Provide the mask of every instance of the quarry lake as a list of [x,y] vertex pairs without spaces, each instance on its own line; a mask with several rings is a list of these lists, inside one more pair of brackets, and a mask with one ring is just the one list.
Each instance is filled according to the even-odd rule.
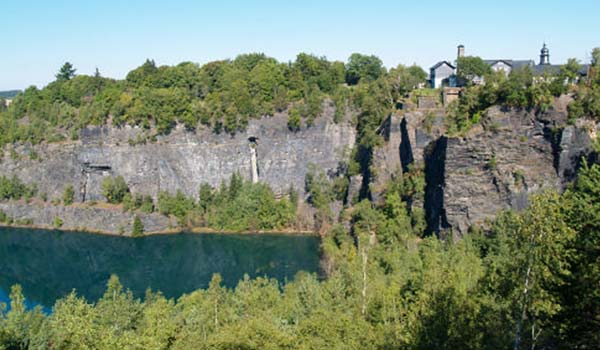
[[122,284],[133,292],[136,297],[142,297],[148,288],[162,292],[166,297],[176,298],[183,294],[207,286],[214,273],[221,273],[225,286],[232,287],[247,273],[250,277],[265,276],[284,282],[292,279],[298,271],[317,272],[319,267],[319,238],[314,236],[266,234],[197,234],[185,233],[132,238],[91,234],[87,233],[15,228],[0,228],[0,302],[7,302],[11,285],[20,284],[26,297],[31,304],[40,304],[47,308],[51,307],[56,300],[66,295],[74,289],[91,301],[96,301],[104,292],[107,281],[111,274],[118,275]]

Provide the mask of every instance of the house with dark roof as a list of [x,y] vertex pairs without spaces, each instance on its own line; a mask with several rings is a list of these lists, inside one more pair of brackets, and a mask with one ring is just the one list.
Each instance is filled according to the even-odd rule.
[[[484,59],[484,62],[488,64],[494,72],[502,71],[507,75],[513,70],[528,67],[532,70],[533,75],[537,77],[541,77],[545,75],[555,75],[559,73],[562,65],[554,65],[550,63],[550,52],[545,42],[540,52],[540,59],[537,65],[534,60],[494,59]],[[457,87],[456,70],[456,63],[452,64],[447,61],[440,61],[430,68],[430,84],[432,88],[449,87]],[[582,77],[587,76],[589,65],[582,65],[579,73]],[[459,45],[458,50],[457,59],[465,56],[465,49],[463,45]],[[476,77],[473,82],[476,84],[484,84],[483,77]],[[452,73],[449,72],[452,68]]]
[[430,80],[432,88],[438,88],[444,86],[456,86],[455,77],[456,67],[452,64],[447,61],[440,61],[430,68]]

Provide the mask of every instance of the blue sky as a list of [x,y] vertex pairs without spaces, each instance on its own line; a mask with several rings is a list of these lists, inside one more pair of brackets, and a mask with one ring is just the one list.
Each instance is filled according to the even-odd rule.
[[104,76],[123,78],[128,71],[140,65],[147,58],[153,58],[157,64],[174,64],[184,61],[203,63],[217,59],[232,58],[241,53],[260,52],[284,61],[293,60],[298,52],[307,52],[344,62],[352,52],[375,54],[388,66],[416,63],[426,68],[441,59],[454,59],[457,45],[463,43],[468,54],[491,58],[537,59],[542,42],[546,40],[550,49],[552,63],[561,63],[571,56],[587,62],[592,47],[600,46],[600,28],[597,17],[600,12],[600,0],[545,1],[512,0],[496,1],[457,0],[451,1],[391,1],[375,0],[353,1],[279,0],[159,1],[123,0],[81,1],[3,0],[0,4],[0,90],[25,88],[30,85],[43,86],[54,79],[54,74],[65,61],[71,61],[81,74],[91,74],[97,66]]

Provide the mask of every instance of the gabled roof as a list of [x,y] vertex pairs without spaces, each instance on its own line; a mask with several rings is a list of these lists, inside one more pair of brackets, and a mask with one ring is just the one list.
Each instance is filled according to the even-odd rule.
[[533,60],[513,60],[512,63],[512,68],[515,69],[519,69],[525,67],[532,67],[535,65],[535,61]]
[[548,74],[554,75],[559,73],[561,68],[561,65],[552,65],[548,64],[540,65],[539,64],[532,67],[532,71],[534,75],[539,76],[543,75],[547,73]]
[[429,69],[434,70],[445,64],[446,66],[447,64],[450,68],[455,69],[456,67],[448,62],[449,61],[440,61]]
[[522,68],[522,67],[526,66],[530,66],[530,67],[535,65],[535,62],[532,60],[524,60],[502,59],[485,59],[484,62],[489,65],[492,66],[497,63],[501,62],[509,66],[514,69]]
[[512,66],[512,60],[508,59],[484,59],[483,61],[487,64],[491,66],[499,62],[502,62],[510,66]]

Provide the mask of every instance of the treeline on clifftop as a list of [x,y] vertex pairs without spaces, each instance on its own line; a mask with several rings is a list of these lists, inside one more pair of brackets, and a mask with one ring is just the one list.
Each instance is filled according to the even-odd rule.
[[352,224],[350,230],[335,225],[323,239],[325,280],[302,272],[286,285],[266,278],[242,279],[233,290],[222,286],[220,276],[214,276],[207,289],[194,291],[175,300],[166,298],[159,293],[148,291],[142,301],[123,288],[115,275],[109,279],[105,295],[95,303],[73,293],[55,303],[51,314],[44,314],[39,307],[27,311],[20,286],[12,287],[10,311],[0,311],[0,349],[351,349],[595,349],[600,341],[600,166],[583,163],[578,179],[561,195],[549,191],[533,197],[529,208],[521,212],[503,212],[484,232],[475,228],[459,242],[442,241],[434,237],[421,238],[418,225],[412,223],[401,195],[403,184],[396,184],[387,192],[384,205],[376,206],[365,200],[348,212]]
[[65,63],[56,76],[56,80],[42,89],[30,87],[16,97],[10,107],[0,115],[0,145],[15,142],[59,141],[68,138],[76,138],[78,130],[88,125],[105,125],[109,120],[115,125],[138,125],[160,134],[169,132],[177,123],[181,123],[191,130],[201,127],[211,128],[215,132],[235,133],[246,128],[249,118],[255,118],[290,109],[290,129],[295,130],[310,126],[321,112],[323,100],[327,97],[336,107],[336,121],[341,120],[348,108],[363,111],[369,115],[390,106],[392,96],[406,93],[425,80],[427,74],[418,66],[406,67],[401,65],[387,72],[380,59],[374,56],[353,54],[346,63],[329,61],[323,57],[300,53],[294,62],[283,63],[262,54],[243,54],[232,60],[213,61],[202,66],[188,62],[172,66],[157,66],[152,59],[128,73],[124,81],[102,77],[98,71],[92,76],[75,74],[77,70],[69,63]]

